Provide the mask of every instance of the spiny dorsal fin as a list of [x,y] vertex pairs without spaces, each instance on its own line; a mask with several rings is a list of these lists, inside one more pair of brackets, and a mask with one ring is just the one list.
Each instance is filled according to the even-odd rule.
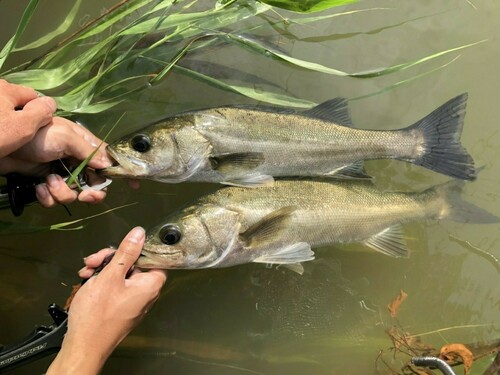
[[351,179],[368,180],[372,180],[373,178],[372,176],[368,175],[364,167],[364,161],[358,161],[353,163],[336,169],[331,171],[324,176],[327,177],[331,177],[339,179]]
[[313,117],[338,124],[350,127],[354,127],[348,111],[347,102],[345,98],[335,98],[324,102],[306,111],[302,112],[302,114],[308,116]]
[[297,209],[294,207],[285,207],[274,211],[267,215],[259,221],[248,228],[244,233],[240,234],[240,237],[247,247],[257,247],[264,244],[276,241],[288,227],[290,223],[292,213]]
[[254,169],[260,165],[264,162],[264,154],[259,152],[244,152],[240,153],[230,153],[210,156],[209,159],[212,169],[219,171],[220,173],[227,174],[242,172],[248,171]]
[[381,253],[394,257],[409,257],[406,241],[405,242],[403,230],[400,224],[396,224],[385,229],[379,233],[364,241],[364,244]]
[[[282,264],[290,266],[295,265],[301,262],[309,261],[314,259],[314,253],[311,249],[310,245],[305,242],[298,242],[278,250],[270,254],[263,255],[253,260],[253,262],[259,263]],[[299,268],[295,267],[294,271],[298,272]],[[303,272],[303,266],[302,269]]]

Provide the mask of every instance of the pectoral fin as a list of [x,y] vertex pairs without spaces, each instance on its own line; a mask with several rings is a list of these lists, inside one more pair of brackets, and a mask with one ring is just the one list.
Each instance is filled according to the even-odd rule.
[[359,161],[336,169],[331,171],[324,176],[329,177],[340,179],[354,179],[371,180],[374,178],[367,174],[364,167],[364,161]]
[[240,238],[245,244],[249,248],[261,246],[265,244],[271,243],[279,239],[282,234],[288,227],[290,223],[292,214],[296,208],[294,207],[285,207],[272,212],[248,228],[245,232],[240,234]]
[[389,256],[396,257],[407,257],[409,256],[407,247],[403,231],[401,225],[397,224],[385,229],[379,233],[364,241],[364,244],[377,251]]
[[264,154],[259,152],[244,152],[240,153],[231,153],[215,155],[208,157],[212,168],[223,174],[235,174],[244,173],[253,170],[264,162]]
[[[259,257],[253,260],[253,262],[260,263],[282,264],[286,265],[297,273],[299,270],[297,264],[301,262],[309,261],[314,259],[314,253],[311,249],[310,245],[305,242],[298,242],[284,248],[279,249],[271,254],[267,254]],[[301,271],[303,272],[303,268],[300,264]]]

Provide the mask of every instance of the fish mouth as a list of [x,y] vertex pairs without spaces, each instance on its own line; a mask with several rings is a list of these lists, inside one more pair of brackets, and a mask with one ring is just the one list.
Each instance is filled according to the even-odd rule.
[[[175,256],[181,255],[181,252],[175,252],[164,254],[152,254],[143,250],[136,262],[135,261],[135,266],[145,269],[153,269],[151,268],[160,269],[170,269],[179,268],[177,263],[175,260]],[[168,259],[169,256],[173,256],[173,259]]]
[[147,169],[145,163],[139,160],[130,158],[126,156],[121,154],[109,145],[106,148],[107,153],[113,161],[113,165],[105,168],[96,170],[96,173],[104,176],[113,177],[130,177],[135,178],[144,175],[144,171]]
[[142,253],[136,261],[134,265],[140,268],[148,269],[153,268],[159,268],[157,264],[151,259],[145,255],[143,254]]

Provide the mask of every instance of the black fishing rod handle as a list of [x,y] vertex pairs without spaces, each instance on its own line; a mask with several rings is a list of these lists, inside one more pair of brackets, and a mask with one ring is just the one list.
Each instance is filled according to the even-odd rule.
[[19,216],[23,213],[25,205],[32,203],[37,201],[35,186],[44,181],[41,178],[28,176],[24,176],[14,173],[10,173],[6,175],[7,181],[7,187],[10,206],[12,212],[15,216]]

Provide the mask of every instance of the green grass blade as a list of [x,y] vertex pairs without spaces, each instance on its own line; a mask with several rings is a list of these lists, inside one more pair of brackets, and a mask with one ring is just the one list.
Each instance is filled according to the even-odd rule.
[[175,70],[180,73],[223,90],[233,92],[263,102],[275,105],[302,108],[312,108],[316,103],[288,96],[270,92],[259,92],[253,87],[247,87],[227,84],[214,78],[192,70],[179,66],[174,66]]
[[125,113],[124,112],[111,128],[104,137],[100,144],[98,145],[94,151],[71,172],[69,177],[66,182],[67,185],[70,186],[78,182],[78,175],[81,173],[88,163],[96,153],[118,124],[125,115]]
[[374,69],[369,71],[349,73],[312,62],[292,57],[274,48],[248,36],[227,33],[222,35],[228,40],[236,44],[265,55],[274,57],[292,64],[299,67],[310,70],[327,74],[341,76],[348,76],[358,78],[371,78],[389,74],[410,68],[450,53],[455,52],[485,42],[485,40],[464,45],[436,53],[417,60],[385,68]]
[[353,101],[362,99],[377,95],[394,89],[401,86],[422,78],[444,68],[451,64],[458,59],[460,55],[450,61],[442,65],[428,71],[411,77],[405,80],[399,81],[391,85],[386,86],[379,90],[363,95],[347,99],[350,101]]
[[464,45],[439,52],[411,62],[396,65],[388,68],[376,69],[370,71],[355,73],[350,74],[350,76],[358,78],[371,78],[393,73],[399,71],[408,69],[415,66],[445,55],[486,42],[486,39],[480,41]]
[[38,48],[47,44],[60,35],[64,34],[69,28],[73,24],[74,20],[82,2],[82,0],[76,0],[72,8],[68,13],[64,20],[56,29],[35,41],[20,47],[13,48],[13,52],[23,51]]
[[120,209],[132,206],[133,205],[138,204],[138,202],[133,202],[127,204],[112,208],[99,213],[82,218],[71,221],[55,224],[49,226],[48,229],[51,230],[73,230],[83,228],[83,226],[81,226],[74,228],[75,227],[66,228],[72,225],[76,224],[101,216],[114,211]]
[[15,46],[25,30],[34,13],[35,10],[40,0],[30,0],[22,16],[15,33],[13,37],[11,38],[0,52],[0,68],[2,67],[8,57],[15,47]]
[[331,8],[350,4],[358,2],[360,0],[311,0],[307,1],[301,0],[259,0],[262,2],[272,6],[292,11],[301,13],[305,13],[316,12],[326,10]]
[[83,229],[84,225],[73,226],[75,225],[120,209],[128,207],[139,203],[137,202],[131,203],[112,208],[96,214],[71,221],[54,224],[46,226],[15,222],[0,221],[0,236],[4,236],[20,234],[42,232],[54,230],[61,231],[70,231]]

